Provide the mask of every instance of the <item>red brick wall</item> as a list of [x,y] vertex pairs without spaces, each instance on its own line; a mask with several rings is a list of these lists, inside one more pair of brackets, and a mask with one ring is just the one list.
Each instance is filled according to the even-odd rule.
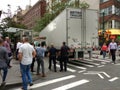
[[27,29],[32,29],[35,25],[36,20],[37,20],[43,16],[46,11],[46,1],[42,0],[43,1],[39,1],[26,13],[23,17],[23,21],[21,22],[29,28]]
[[[119,8],[120,8],[120,2],[119,2],[116,0],[110,0],[106,2],[100,4],[100,9],[103,9],[108,7],[114,5]],[[120,16],[114,15],[108,15],[110,16],[105,16],[104,18],[105,22],[107,19],[107,21],[114,20],[120,21]],[[104,17],[101,17],[100,19],[99,17],[99,22],[102,23],[102,19]]]

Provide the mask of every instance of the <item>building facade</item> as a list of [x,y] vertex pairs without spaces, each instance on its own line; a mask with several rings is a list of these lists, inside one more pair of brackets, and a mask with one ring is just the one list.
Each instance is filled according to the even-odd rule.
[[120,29],[120,0],[100,0],[100,17],[99,21],[100,23],[100,29],[106,29],[104,30],[109,29]]
[[44,0],[39,0],[36,4],[27,11],[23,17],[23,19],[22,23],[26,26],[27,26],[28,29],[33,29],[34,25],[35,27],[36,21],[37,20],[39,19],[45,14],[46,10],[46,1]]

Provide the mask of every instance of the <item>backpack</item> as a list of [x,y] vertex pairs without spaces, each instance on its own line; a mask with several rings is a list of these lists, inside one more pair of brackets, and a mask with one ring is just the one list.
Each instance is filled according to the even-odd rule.
[[41,52],[39,47],[37,48],[36,49],[36,57],[43,57],[42,52]]

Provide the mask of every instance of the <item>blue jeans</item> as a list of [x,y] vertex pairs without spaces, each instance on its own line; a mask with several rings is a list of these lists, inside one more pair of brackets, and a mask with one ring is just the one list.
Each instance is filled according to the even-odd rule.
[[106,51],[102,51],[103,53],[103,57],[105,60],[106,55]]
[[32,78],[31,74],[30,69],[31,64],[27,65],[20,64],[21,71],[23,84],[23,90],[27,90],[27,87],[29,83],[32,83]]
[[5,82],[8,71],[8,68],[7,67],[0,69],[3,70],[2,81],[3,82]]

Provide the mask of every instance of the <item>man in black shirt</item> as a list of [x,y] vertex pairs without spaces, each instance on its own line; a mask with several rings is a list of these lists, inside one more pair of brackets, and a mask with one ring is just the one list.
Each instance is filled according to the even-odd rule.
[[60,72],[63,71],[63,62],[64,64],[64,70],[67,71],[67,68],[68,56],[69,47],[67,46],[65,42],[63,42],[63,46],[61,47],[61,51],[60,55],[61,53],[60,66]]
[[49,67],[48,67],[51,71],[51,65],[53,60],[54,68],[55,73],[56,71],[56,56],[57,50],[52,43],[51,46],[48,52],[49,54]]

